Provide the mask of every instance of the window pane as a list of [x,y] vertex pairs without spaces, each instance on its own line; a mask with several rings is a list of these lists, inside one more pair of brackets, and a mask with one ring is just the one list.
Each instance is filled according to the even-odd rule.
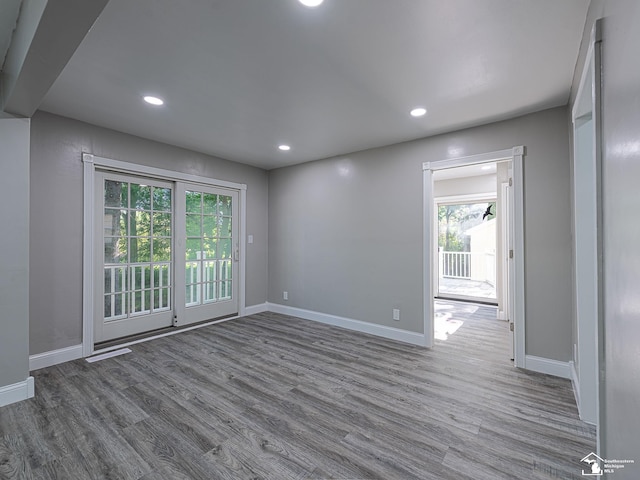
[[169,265],[164,265],[162,266],[161,267],[161,279],[162,283],[161,284],[162,286],[166,286],[171,285],[171,279],[170,275],[171,271],[171,266]]
[[149,299],[147,295],[147,291],[137,291],[133,293],[133,299],[132,312],[135,313],[143,312],[147,310],[149,305],[148,302]]
[[196,305],[200,303],[200,297],[199,293],[200,293],[201,284],[192,284],[190,285],[186,285],[186,305],[189,306]]
[[141,266],[131,266],[132,276],[132,290],[140,290],[151,287],[150,278],[150,265],[143,265]]
[[223,282],[219,282],[219,300],[226,300],[231,298],[231,282],[229,281],[225,281]]
[[112,288],[112,276],[113,272],[112,268],[108,267],[104,269],[104,292],[106,293],[110,293],[113,291]]
[[105,194],[104,203],[105,207],[128,208],[128,183],[109,180],[105,180],[105,189],[104,196]]
[[126,275],[127,267],[108,266],[104,268],[104,293],[121,292],[126,290]]
[[154,265],[154,287],[160,287],[169,286],[170,284],[169,277],[170,267],[167,263],[162,265]]
[[130,185],[130,208],[134,209],[143,210],[151,210],[151,187],[149,186],[132,183]]
[[151,232],[151,218],[150,213],[142,211],[132,211],[130,219],[130,236],[150,236]]
[[203,285],[204,297],[203,302],[206,303],[210,303],[215,301],[216,299],[216,283],[214,282],[210,282],[208,283],[204,283]]
[[217,195],[211,194],[203,194],[203,213],[206,215],[215,215],[217,212],[217,205],[218,199]]
[[111,308],[112,308],[112,303],[113,297],[110,295],[105,295],[104,300],[104,318],[106,319],[112,317],[113,315]]
[[129,302],[128,304],[129,295],[125,294],[119,294],[114,296],[115,300],[115,316],[127,315],[130,311]]
[[222,215],[228,216],[232,216],[232,197],[230,196],[219,195],[219,213]]
[[201,281],[201,273],[200,262],[187,262],[186,267],[186,276],[185,274],[186,283],[189,284],[197,283]]
[[221,239],[219,240],[218,241],[218,258],[224,259],[231,258],[231,240],[229,239]]
[[170,239],[166,238],[160,239],[153,239],[153,261],[158,262],[171,261],[171,243]]
[[232,265],[231,260],[221,260],[220,263],[220,275],[219,280],[230,280],[232,277]]
[[213,237],[218,236],[218,217],[214,216],[203,216],[203,222],[204,236]]
[[160,304],[159,304],[161,308],[170,308],[171,306],[170,297],[171,293],[171,289],[169,288],[162,288],[160,294],[161,292],[161,300]]
[[150,248],[150,242],[148,238],[130,238],[130,263],[142,263],[151,261]]
[[186,239],[186,260],[195,260],[201,258],[201,253],[202,247],[200,239]]
[[125,263],[128,261],[127,252],[127,237],[104,237],[104,264]]
[[218,241],[215,239],[208,238],[204,238],[203,241],[204,245],[203,252],[203,258],[208,259],[215,258],[216,254],[217,247]]
[[104,295],[104,318],[107,319],[114,317],[117,317],[128,314],[128,309],[126,303],[126,295],[120,294],[115,295]]
[[156,211],[160,211],[171,212],[171,189],[167,188],[153,187],[153,209]]
[[231,236],[232,219],[229,217],[220,217],[219,220],[220,226],[219,235],[217,236],[230,238],[232,235]]
[[163,310],[169,308],[169,300],[168,296],[170,292],[168,288],[162,289],[153,289],[153,300],[154,298],[153,309],[156,310]]
[[121,210],[117,209],[105,208],[103,220],[104,230],[104,236],[122,236],[127,235],[128,228],[127,221],[128,214],[126,210]]
[[128,271],[127,267],[114,267],[115,273],[115,292],[122,292],[127,290],[128,284],[127,271]]
[[153,213],[153,236],[171,236],[171,213]]
[[216,281],[216,261],[204,261],[203,264],[203,270],[204,270],[203,274],[204,276],[203,281],[206,282]]
[[145,290],[133,292],[133,299],[132,312],[135,313],[146,312],[150,310],[151,306],[150,299],[151,301],[151,290]]
[[201,224],[201,218],[202,218],[200,214],[187,214],[186,219],[186,235],[189,237],[199,237],[202,235]]
[[201,199],[201,193],[188,191],[186,193],[186,213],[196,213],[200,214],[202,210]]

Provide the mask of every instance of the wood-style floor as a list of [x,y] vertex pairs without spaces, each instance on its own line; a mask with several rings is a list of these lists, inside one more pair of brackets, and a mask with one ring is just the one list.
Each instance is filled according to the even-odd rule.
[[81,360],[35,371],[36,398],[0,409],[0,478],[75,479],[354,479],[515,479],[580,478],[580,460],[595,448],[594,429],[579,421],[570,383],[566,380],[518,370],[510,365],[505,323],[495,319],[494,308],[442,303],[437,312],[452,326],[430,350],[281,315],[264,313],[132,346],[132,353],[90,364]]

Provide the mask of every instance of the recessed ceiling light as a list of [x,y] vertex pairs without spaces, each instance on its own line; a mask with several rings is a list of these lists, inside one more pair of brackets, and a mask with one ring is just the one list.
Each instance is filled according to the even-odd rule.
[[309,7],[316,7],[323,3],[324,0],[299,0],[302,5]]
[[159,106],[164,104],[163,100],[157,97],[153,96],[146,96],[142,98],[144,99],[144,101],[152,105]]
[[416,117],[420,117],[424,116],[427,112],[427,110],[425,108],[421,107],[417,107],[410,111],[411,116]]
[[278,148],[283,151],[288,151],[292,148],[288,145],[282,144],[284,145],[279,145],[279,147]]

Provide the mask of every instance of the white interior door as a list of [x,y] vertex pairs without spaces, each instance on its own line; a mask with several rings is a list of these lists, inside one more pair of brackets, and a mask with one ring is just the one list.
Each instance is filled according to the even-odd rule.
[[178,214],[176,219],[177,253],[176,277],[178,282],[183,285],[176,289],[176,297],[177,313],[174,325],[185,325],[235,314],[239,311],[238,291],[239,237],[238,192],[234,190],[197,185],[178,182],[176,188],[176,202]]
[[95,180],[95,261],[95,282],[94,343],[101,342],[153,330],[171,325],[173,314],[173,187],[171,183],[132,176],[96,171]]

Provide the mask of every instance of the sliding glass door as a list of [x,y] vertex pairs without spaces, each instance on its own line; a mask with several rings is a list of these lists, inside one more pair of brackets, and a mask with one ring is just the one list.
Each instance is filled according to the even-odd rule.
[[94,328],[94,342],[98,343],[176,325],[184,325],[238,313],[238,191],[196,185],[182,182],[172,182],[107,172],[95,172],[95,212],[96,216],[95,249],[95,297]]

